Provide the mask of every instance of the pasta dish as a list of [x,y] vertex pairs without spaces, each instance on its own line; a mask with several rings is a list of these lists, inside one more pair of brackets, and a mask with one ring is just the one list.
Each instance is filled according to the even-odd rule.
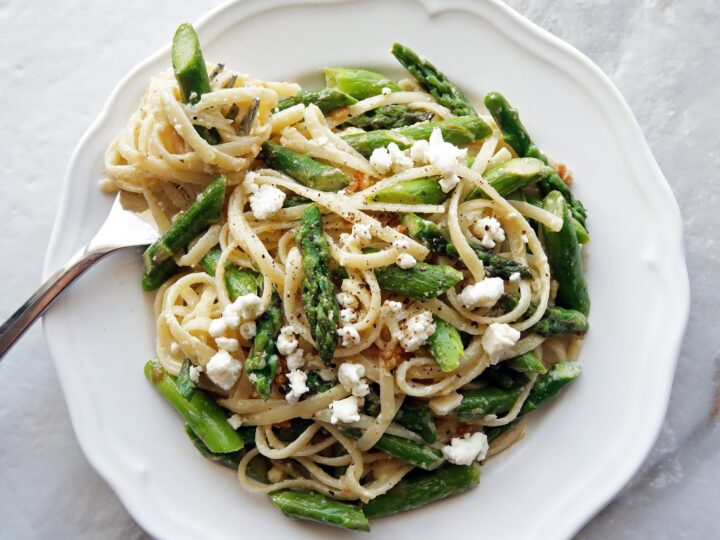
[[171,68],[152,78],[139,107],[107,150],[103,188],[150,212],[162,236],[144,252],[142,287],[155,293],[156,357],[145,365],[146,378],[183,418],[187,435],[203,456],[237,470],[240,485],[248,491],[267,494],[284,515],[357,530],[369,530],[368,520],[415,508],[478,485],[481,464],[520,440],[526,432],[525,417],[552,398],[581,373],[577,358],[588,324],[589,298],[583,270],[582,246],[588,242],[586,210],[570,189],[572,178],[565,165],[551,161],[531,139],[516,110],[496,91],[474,103],[436,67],[402,44],[393,44],[392,53],[408,74],[400,80],[362,68],[324,68],[326,87],[309,91],[294,83],[257,80],[221,64],[206,63],[192,25],[182,24],[174,34]]

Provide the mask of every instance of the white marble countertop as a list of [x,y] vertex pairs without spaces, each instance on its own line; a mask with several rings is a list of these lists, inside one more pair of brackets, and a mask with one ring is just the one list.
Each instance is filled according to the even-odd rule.
[[[717,0],[510,0],[515,9],[584,52],[610,76],[630,104],[680,204],[684,222],[692,296],[691,316],[662,433],[647,461],[618,497],[578,535],[584,539],[625,538],[717,538],[720,522],[716,499],[720,482],[720,419],[720,336],[714,311],[720,300],[716,283],[720,263],[714,240],[720,233],[719,135],[720,71],[716,53],[720,37],[720,7]],[[116,84],[129,69],[168,40],[179,21],[195,19],[219,2],[213,0],[94,2],[32,2],[0,1],[0,93],[2,97],[0,209],[5,217],[0,252],[6,255],[0,268],[0,321],[6,318],[37,287],[64,171],[71,151]],[[87,463],[78,446],[39,324],[14,348],[0,366],[0,464],[0,538],[146,539],[106,484]]]

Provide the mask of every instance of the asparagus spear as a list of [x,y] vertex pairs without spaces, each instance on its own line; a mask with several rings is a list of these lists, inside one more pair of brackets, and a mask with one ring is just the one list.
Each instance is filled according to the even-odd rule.
[[394,104],[380,107],[351,118],[347,120],[346,124],[361,128],[368,131],[394,129],[411,125],[432,119],[433,114],[420,110],[412,109],[407,106]]
[[585,316],[589,313],[590,301],[584,276],[580,251],[576,233],[571,221],[571,215],[565,200],[559,192],[553,191],[544,198],[544,206],[546,210],[562,218],[564,223],[561,231],[555,232],[543,226],[546,250],[553,275],[559,286],[556,298],[556,303],[564,307],[577,310]]
[[329,245],[323,234],[322,215],[318,206],[314,204],[306,206],[299,226],[296,232],[296,240],[303,254],[303,263],[304,277],[302,283],[302,301],[309,324],[311,334],[315,342],[318,353],[327,364],[332,360],[337,342],[336,334],[339,318],[339,311],[335,297],[336,290],[330,275],[328,265],[330,261]]
[[[406,462],[424,470],[432,470],[438,467],[445,461],[441,451],[433,447],[415,442],[405,438],[384,433],[373,448],[380,450],[395,458]],[[360,438],[362,434],[362,430],[358,428],[346,428],[341,431],[347,435],[354,438]]]
[[454,114],[458,116],[477,114],[471,103],[458,87],[451,83],[446,76],[427,60],[421,58],[409,48],[396,42],[392,47],[392,53],[401,64],[408,70],[424,89],[436,98],[438,102],[448,108]]
[[357,102],[357,99],[335,88],[324,88],[316,91],[301,91],[295,96],[282,99],[278,104],[277,110],[281,111],[293,106],[301,103],[305,105],[316,104],[324,115],[335,109],[346,107]]
[[459,366],[460,360],[464,355],[464,347],[458,330],[450,324],[436,316],[432,316],[437,330],[428,338],[428,347],[433,358],[443,372],[448,372],[453,371]]
[[379,284],[380,288],[389,292],[421,300],[427,300],[437,297],[463,279],[463,273],[449,266],[443,265],[435,265],[422,262],[418,262],[412,269],[402,269],[395,265],[383,267],[375,269],[375,274]]
[[[494,167],[485,173],[484,178],[501,196],[505,197],[515,191],[533,183],[548,177],[554,173],[553,169],[537,158],[526,157],[524,158],[513,158]],[[478,187],[474,187],[467,196],[467,200],[484,197],[484,192]]]
[[[470,390],[463,393],[463,400],[457,410],[457,420],[466,421],[481,418],[489,414],[500,414],[508,412],[514,404],[522,391],[522,388],[515,388],[507,390],[488,387],[480,389]],[[556,396],[567,384],[578,377],[581,373],[581,367],[578,362],[568,361],[557,363],[543,375],[539,376],[523,406],[518,417],[536,410],[540,405]]]
[[[424,219],[413,213],[406,213],[401,218],[401,224],[406,227],[410,236],[424,244],[435,253],[458,259],[459,255],[454,245],[450,242],[448,232],[433,222]],[[467,240],[470,246],[484,265],[486,274],[491,277],[501,277],[506,280],[514,273],[519,273],[524,279],[532,276],[530,269],[520,263],[489,252],[478,242],[474,240]]]
[[283,208],[289,208],[303,205],[308,204],[312,201],[304,197],[298,196],[286,196],[283,204]]
[[307,377],[306,384],[310,390],[310,392],[314,394],[318,394],[323,393],[333,388],[337,384],[332,381],[326,381],[321,377],[317,371],[312,371],[307,373]]
[[179,268],[172,257],[161,262],[155,263],[151,266],[150,270],[145,272],[142,278],[141,282],[143,290],[150,292],[157,289],[166,281],[178,271]]
[[524,373],[536,373],[543,374],[547,372],[547,369],[535,354],[531,350],[519,356],[510,359],[505,362],[511,369]]
[[228,453],[213,453],[193,431],[187,424],[185,427],[185,432],[193,444],[203,457],[232,469],[237,470],[240,461],[245,453],[244,449]]
[[[437,431],[432,414],[426,402],[422,401],[416,401],[409,398],[404,400],[393,419],[393,423],[397,424],[418,434],[428,443],[434,443],[437,439]],[[371,416],[377,416],[380,412],[380,402],[379,397],[373,390],[365,397],[364,412]]]
[[245,363],[245,369],[251,382],[261,397],[266,400],[268,399],[274,379],[279,369],[279,361],[276,348],[276,342],[282,323],[282,302],[278,293],[273,291],[269,307],[256,321],[257,329],[252,348],[249,356]]
[[190,369],[193,365],[190,360],[186,358],[183,362],[179,373],[176,379],[177,388],[180,394],[187,399],[191,399],[196,387],[195,383],[190,376]]
[[[532,141],[521,121],[517,109],[513,109],[501,93],[493,92],[486,95],[485,104],[503,133],[503,138],[515,151],[519,156],[537,158],[548,164],[548,159]],[[540,181],[541,192],[543,196],[554,190],[560,191],[568,202],[573,215],[583,227],[588,214],[581,202],[575,198],[567,186],[557,174],[553,173]]]
[[321,191],[337,191],[350,184],[350,178],[341,170],[316,160],[309,156],[291,150],[273,142],[269,141],[263,144],[262,158],[273,168],[290,176],[303,185]]
[[511,390],[522,386],[529,382],[529,378],[525,373],[511,369],[510,367],[503,362],[502,364],[488,367],[481,375],[480,378],[496,388],[504,390]]
[[394,183],[375,192],[368,200],[378,202],[404,204],[442,204],[447,198],[449,194],[443,192],[440,186],[438,177],[423,177],[414,179]]
[[462,466],[447,464],[432,472],[419,471],[409,474],[388,492],[373,499],[364,505],[363,509],[367,517],[371,519],[398,513],[420,507],[440,499],[460,493],[474,487],[479,483],[480,475],[480,469],[479,465]]
[[364,514],[362,509],[355,505],[334,500],[317,493],[285,490],[269,493],[272,503],[284,514],[293,519],[308,520],[358,531],[370,531],[368,520]]
[[457,145],[468,144],[487,137],[492,131],[489,125],[477,116],[461,116],[445,120],[425,122],[392,130],[382,130],[360,133],[354,133],[343,136],[345,141],[366,157],[370,156],[375,149],[388,146],[391,142],[395,142],[400,149],[408,149],[415,140],[428,140],[433,129],[437,127],[441,130],[444,141]]
[[211,452],[220,454],[234,452],[243,448],[244,442],[241,436],[228,424],[224,411],[208,394],[201,390],[196,390],[190,399],[183,397],[178,389],[175,379],[162,368],[157,360],[150,360],[145,364],[144,371],[146,377],[160,394],[167,399],[183,418],[189,427],[202,441]]
[[348,68],[324,68],[324,73],[327,87],[339,90],[359,100],[365,99],[382,93],[383,88],[388,88],[392,91],[401,91],[401,88],[395,82],[388,79],[383,75],[379,73],[364,69]]
[[[198,102],[202,94],[210,92],[211,88],[206,66],[197,35],[191,24],[183,23],[177,28],[172,45],[171,57],[175,76],[183,102],[194,104]],[[209,129],[200,125],[195,125],[196,132],[210,144],[215,145],[221,142],[219,134],[215,128]]]
[[[262,287],[262,280],[260,274],[246,268],[242,268],[233,263],[228,262],[225,267],[225,284],[228,290],[229,297],[231,301],[235,301],[239,296],[252,293],[257,293]],[[220,246],[216,246],[207,253],[200,262],[201,267],[211,276],[215,275],[217,265],[221,252]]]
[[[542,335],[547,336],[565,333],[585,333],[589,328],[589,323],[586,316],[580,312],[575,310],[567,309],[556,306],[548,306],[545,313],[539,322],[530,329]],[[499,300],[498,305],[506,312],[510,311],[517,306],[519,299],[519,295],[515,293],[511,294],[504,294]],[[531,302],[523,318],[527,318],[533,315],[538,306],[536,302]]]
[[187,210],[178,215],[169,229],[154,243],[145,252],[143,256],[146,275],[150,274],[155,264],[171,258],[174,254],[181,250],[200,233],[208,227],[210,223],[220,218],[224,202],[227,183],[225,176],[221,174],[217,179],[210,183]]

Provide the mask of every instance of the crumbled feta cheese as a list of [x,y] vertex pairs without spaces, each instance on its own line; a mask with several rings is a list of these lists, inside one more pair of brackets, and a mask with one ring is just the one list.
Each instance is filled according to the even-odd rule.
[[238,340],[233,338],[218,337],[214,339],[219,349],[224,350],[228,352],[236,352],[239,348],[239,344]]
[[252,293],[240,296],[232,303],[227,306],[223,312],[223,318],[228,326],[232,328],[239,328],[241,320],[248,321],[253,321],[263,313],[261,298]]
[[452,439],[450,445],[443,446],[442,451],[445,458],[451,463],[458,465],[470,465],[476,460],[481,460],[485,458],[489,447],[486,435],[477,431],[471,435],[469,433],[462,437],[457,437]]
[[190,366],[189,371],[189,377],[192,382],[196,384],[199,382],[200,374],[202,370],[202,366]]
[[495,248],[496,244],[505,241],[506,235],[499,221],[494,217],[485,217],[478,219],[472,227],[473,232],[480,238],[480,242],[482,246],[488,249]]
[[404,151],[400,149],[396,143],[391,143],[385,148],[378,148],[373,151],[369,160],[372,167],[381,174],[385,174],[392,170],[394,172],[398,172],[413,167],[413,160],[406,155]]
[[336,299],[340,305],[345,308],[352,309],[357,309],[359,306],[359,301],[357,297],[349,293],[341,292],[336,294]]
[[363,397],[369,393],[369,386],[364,378],[366,371],[364,365],[351,363],[342,363],[338,370],[338,379],[346,391],[351,392],[353,396]]
[[288,355],[285,358],[287,366],[290,371],[299,369],[303,365],[304,361],[304,349],[298,348]]
[[257,191],[250,196],[250,204],[253,215],[257,220],[262,220],[266,219],[282,208],[286,196],[284,192],[272,185],[268,184],[262,184]]
[[298,346],[298,341],[296,337],[292,326],[283,326],[281,330],[276,342],[276,346],[278,351],[281,355],[286,356],[290,354],[296,350]]
[[178,342],[173,341],[170,345],[170,351],[171,355],[176,356],[180,354],[181,354],[182,350]]
[[345,326],[337,329],[337,334],[341,339],[341,343],[342,347],[350,347],[356,345],[360,342],[360,337],[358,331],[352,326]]
[[492,278],[486,278],[481,281],[474,284],[466,286],[458,296],[463,305],[470,309],[481,307],[492,307],[500,298],[504,291],[504,283],[502,279],[497,276]]
[[416,141],[411,148],[410,153],[411,158],[418,164],[422,164],[429,163],[434,165],[440,170],[442,177],[440,184],[442,190],[447,193],[455,187],[460,180],[456,172],[458,165],[463,165],[467,156],[467,149],[461,149],[454,145],[443,140],[442,131],[438,128],[434,128],[428,141]]
[[413,256],[408,253],[403,253],[397,256],[396,265],[402,269],[410,269],[414,268],[417,263],[417,261]]
[[435,416],[445,416],[454,410],[459,406],[463,399],[462,395],[457,392],[452,392],[446,395],[437,397],[430,399],[428,403],[429,407]]
[[256,321],[246,321],[240,325],[239,330],[240,334],[244,339],[249,340],[255,337],[257,330]]
[[221,350],[212,356],[206,366],[206,372],[211,381],[224,390],[230,390],[239,378],[242,371],[243,363],[232,357],[227,351]]
[[208,330],[209,335],[215,338],[220,336],[226,332],[227,328],[227,322],[222,318],[218,319],[211,320]]
[[332,402],[329,407],[331,411],[331,424],[356,422],[360,420],[359,409],[361,399],[355,396],[350,396],[341,400],[337,400]]
[[231,427],[236,430],[240,428],[242,426],[243,422],[242,417],[238,414],[234,414],[227,419],[227,420]]
[[355,248],[360,249],[372,240],[372,231],[371,227],[360,223],[353,225],[351,234],[344,233],[340,235],[341,244],[348,248]]
[[384,95],[388,95],[393,92],[392,91],[391,88],[387,87],[383,87],[381,90],[381,94]]
[[402,303],[397,301],[387,300],[383,303],[382,309],[384,309],[388,316],[393,319],[399,321],[406,318],[407,314]]
[[412,352],[420,348],[435,331],[436,327],[433,321],[432,311],[423,311],[405,320],[402,326],[399,338],[400,344],[405,351]]
[[307,378],[307,374],[299,369],[296,369],[289,372],[287,376],[289,382],[290,390],[286,395],[286,399],[289,403],[294,404],[298,402],[301,396],[310,390],[306,384]]
[[516,282],[520,280],[521,278],[521,276],[519,272],[513,272],[509,277],[509,281],[512,282]]
[[347,326],[357,322],[358,318],[357,311],[351,308],[342,308],[339,313],[339,321],[341,326]]
[[507,324],[503,323],[493,323],[488,326],[481,340],[482,346],[489,356],[492,364],[497,363],[500,355],[515,345],[520,337],[520,332]]

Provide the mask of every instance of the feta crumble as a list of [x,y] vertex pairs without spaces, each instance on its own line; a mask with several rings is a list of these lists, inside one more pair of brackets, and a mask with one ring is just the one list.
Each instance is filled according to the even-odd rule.
[[200,378],[200,374],[202,370],[202,367],[198,366],[190,366],[189,371],[189,377],[192,382],[196,384],[198,383]]
[[285,357],[287,366],[290,371],[298,369],[303,366],[304,362],[304,350],[298,347],[297,349]]
[[477,431],[471,435],[469,433],[462,437],[456,437],[451,440],[450,445],[446,445],[442,448],[442,452],[445,458],[451,463],[458,465],[470,465],[476,460],[480,461],[485,458],[489,447],[486,435]]
[[241,321],[253,321],[263,313],[261,298],[252,293],[240,296],[232,303],[225,307],[222,316],[229,328],[239,328]]
[[209,336],[216,338],[220,336],[226,332],[228,326],[227,323],[223,318],[218,318],[220,319],[215,319],[211,321],[208,330]]
[[520,332],[509,325],[504,323],[493,323],[488,326],[481,340],[481,344],[483,348],[489,356],[492,364],[497,363],[500,355],[515,345],[520,337]]
[[341,346],[347,348],[356,345],[360,342],[360,337],[358,331],[352,326],[345,326],[337,329],[337,333],[341,340]]
[[413,256],[408,253],[403,253],[397,256],[396,265],[402,269],[411,269],[415,267],[417,263],[417,261]]
[[521,276],[519,272],[513,272],[509,277],[509,281],[512,282],[516,282],[520,280],[521,278]]
[[442,177],[440,181],[441,190],[446,193],[450,191],[456,186],[459,181],[457,170],[458,165],[465,165],[465,161],[467,156],[467,149],[461,149],[454,145],[443,140],[442,131],[438,128],[434,128],[428,141],[422,140],[416,141],[410,149],[410,155],[413,161],[419,164],[433,164],[440,170]]
[[344,233],[340,235],[341,241],[344,246],[350,248],[355,248],[359,249],[363,247],[372,240],[372,230],[370,226],[356,222],[353,226],[350,234]]
[[413,165],[413,160],[400,149],[396,143],[391,143],[385,148],[376,148],[372,153],[369,160],[372,167],[381,174],[385,174],[391,171],[398,172],[411,168]]
[[354,396],[362,397],[367,395],[369,392],[369,386],[364,377],[366,372],[364,364],[344,363],[340,365],[338,372],[338,380],[346,391],[350,392]]
[[286,400],[291,404],[296,404],[301,396],[310,390],[306,384],[307,378],[307,374],[299,369],[296,369],[289,372],[287,376],[289,382],[290,390],[286,395]]
[[211,381],[224,390],[230,390],[238,380],[242,371],[242,363],[233,357],[226,351],[221,350],[212,356],[206,366],[206,372]]
[[349,308],[342,308],[339,313],[339,321],[341,326],[348,326],[358,321],[358,315],[355,309]]
[[333,401],[329,406],[331,413],[331,424],[335,425],[339,422],[344,423],[350,423],[360,421],[359,410],[361,399],[355,396],[350,396],[341,400]]
[[257,220],[262,220],[266,219],[282,208],[286,196],[284,192],[272,185],[268,184],[262,184],[250,197],[250,204],[253,215]]
[[405,351],[412,352],[420,348],[435,331],[436,327],[433,321],[433,316],[431,311],[423,311],[405,320],[402,326],[399,338],[400,344]]
[[435,416],[445,416],[454,410],[459,406],[463,399],[462,395],[457,392],[452,392],[446,395],[437,397],[430,399],[428,403],[429,407]]
[[505,232],[500,223],[495,217],[485,217],[478,219],[472,227],[474,233],[480,240],[481,245],[487,249],[492,249],[499,243],[505,241],[506,237]]
[[239,330],[240,334],[244,339],[249,340],[255,337],[257,330],[256,321],[246,321],[240,325]]
[[474,284],[466,286],[458,296],[463,305],[470,309],[481,307],[492,307],[500,298],[504,292],[504,283],[502,279],[497,276],[492,278],[486,278],[481,281]]
[[299,345],[292,326],[282,326],[276,342],[277,351],[282,355],[286,356],[294,352]]
[[359,302],[358,298],[353,295],[349,293],[344,292],[336,293],[336,299],[340,305],[344,308],[351,309],[357,309],[359,306]]
[[227,421],[233,429],[237,430],[238,429],[242,426],[243,422],[242,417],[238,414],[234,414],[228,418]]
[[216,337],[215,341],[219,349],[224,350],[228,352],[236,352],[239,348],[239,343],[237,339],[232,338],[220,337]]
[[390,318],[399,321],[406,318],[407,314],[402,303],[397,301],[387,300],[383,303],[382,308]]

